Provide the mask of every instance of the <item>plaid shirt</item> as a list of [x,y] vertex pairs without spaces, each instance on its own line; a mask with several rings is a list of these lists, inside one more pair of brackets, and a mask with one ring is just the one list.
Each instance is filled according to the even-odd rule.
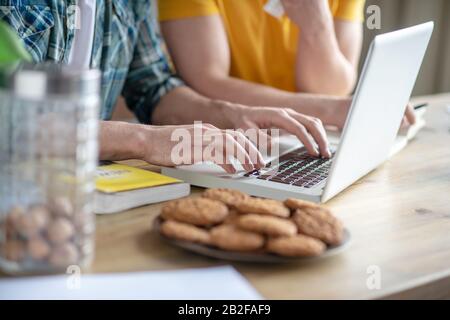
[[[150,0],[91,0],[96,2],[96,20],[92,55],[90,64],[92,68],[99,68],[102,72],[102,88],[103,102],[100,118],[106,120],[111,118],[118,97],[121,93],[125,97],[128,106],[136,115],[142,123],[150,123],[152,111],[158,103],[160,99],[172,89],[182,84],[180,80],[174,76],[163,49],[162,42],[156,17],[156,10],[154,2]],[[0,18],[11,25],[15,29],[36,62],[46,61],[52,61],[67,64],[73,44],[76,21],[76,0],[0,0]]]

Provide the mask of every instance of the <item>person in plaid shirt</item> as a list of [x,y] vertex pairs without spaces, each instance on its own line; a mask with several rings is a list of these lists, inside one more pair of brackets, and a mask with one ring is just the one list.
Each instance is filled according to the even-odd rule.
[[[325,131],[319,119],[300,114],[290,109],[263,107],[250,107],[207,98],[187,87],[174,73],[167,59],[156,16],[158,11],[153,1],[103,0],[0,0],[0,19],[14,28],[35,62],[52,61],[56,63],[73,65],[77,67],[98,68],[102,73],[102,98],[100,136],[100,159],[107,160],[142,159],[152,164],[168,166],[174,165],[171,153],[176,143],[171,138],[174,130],[181,128],[193,133],[194,121],[203,121],[202,130],[219,135],[233,146],[232,150],[239,150],[245,153],[244,168],[250,171],[263,165],[261,154],[254,150],[254,145],[238,132],[231,133],[222,129],[254,129],[278,127],[296,135],[312,155],[330,156]],[[140,124],[123,123],[110,120],[119,95],[124,97],[130,110],[134,112]],[[227,172],[236,172],[231,164],[219,163]],[[185,165],[195,161],[194,157],[183,161]]]

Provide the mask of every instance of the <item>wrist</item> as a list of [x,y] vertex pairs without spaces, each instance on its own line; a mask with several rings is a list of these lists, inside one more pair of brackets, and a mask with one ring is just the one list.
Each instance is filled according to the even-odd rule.
[[304,7],[300,7],[292,8],[288,15],[292,22],[298,26],[301,30],[301,36],[312,37],[329,29],[333,24],[333,17],[327,2],[318,1],[315,8],[309,8],[309,10],[304,10]]
[[131,133],[132,137],[130,138],[130,142],[129,146],[130,150],[134,156],[134,159],[149,161],[149,155],[153,155],[155,146],[154,142],[158,140],[156,136],[156,131],[154,127],[150,125],[142,125],[134,125]]
[[110,161],[118,160],[137,159],[141,159],[142,146],[144,139],[140,129],[140,125],[136,125],[123,122],[113,121],[101,121],[99,136],[100,152],[100,160],[112,160]]
[[301,31],[300,38],[301,41],[306,42],[304,41],[315,43],[317,42],[318,38],[327,37],[334,34],[333,28],[334,28],[331,14],[327,14],[330,16],[323,15],[314,19],[310,19],[300,27]]
[[238,104],[222,101],[216,100],[212,100],[211,102],[213,106],[212,107],[216,116],[217,120],[213,124],[220,128],[225,129],[235,129],[239,119],[243,111],[246,107]]
[[345,121],[351,104],[352,98],[345,98],[330,96],[298,93],[285,104],[298,112],[318,118],[327,126],[331,126],[342,127]]
[[343,128],[351,105],[351,98],[337,98],[335,99],[329,100],[323,103],[324,108],[323,109],[323,122],[327,125],[336,127]]

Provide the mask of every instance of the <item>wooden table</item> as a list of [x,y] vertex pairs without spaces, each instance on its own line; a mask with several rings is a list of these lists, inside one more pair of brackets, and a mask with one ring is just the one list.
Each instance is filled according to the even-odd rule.
[[[338,299],[407,298],[450,298],[450,117],[445,106],[450,103],[450,95],[416,98],[416,102],[428,101],[432,103],[427,116],[428,125],[405,150],[327,204],[344,222],[352,234],[352,244],[347,251],[336,257],[319,262],[284,265],[233,264],[266,299],[312,299],[317,298]],[[168,269],[215,266],[225,263],[186,252],[165,244],[151,230],[152,221],[160,211],[161,205],[157,204],[129,211],[121,214],[98,217],[97,254],[92,271],[97,272],[109,272]],[[366,283],[372,270],[381,272],[381,286],[379,290],[369,290]],[[197,196],[202,190],[193,187],[193,196]]]
[[[415,102],[430,101],[432,105],[427,116],[428,125],[405,150],[327,204],[344,222],[352,234],[352,243],[348,250],[336,257],[313,263],[299,263],[288,265],[233,264],[266,299],[317,299],[432,298],[450,298],[450,115],[446,110],[446,104],[450,104],[450,95],[417,98]],[[222,265],[226,263],[202,257],[165,244],[151,230],[151,223],[160,211],[161,205],[157,204],[114,215],[98,217],[97,252],[92,272],[123,272],[149,270],[163,270]],[[380,271],[382,287],[378,290],[369,290],[366,283],[373,270]],[[197,196],[202,190],[193,187],[193,196]]]

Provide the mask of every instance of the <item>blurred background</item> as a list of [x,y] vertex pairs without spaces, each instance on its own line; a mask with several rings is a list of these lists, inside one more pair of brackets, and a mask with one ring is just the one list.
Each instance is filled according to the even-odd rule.
[[370,30],[365,26],[365,35],[364,48],[362,56],[363,62],[371,41],[375,35],[387,32],[432,20],[436,23],[435,27],[434,34],[418,79],[416,85],[413,95],[425,95],[446,92],[450,92],[450,0],[366,0],[366,8],[371,5],[378,5],[381,9],[381,30]]

